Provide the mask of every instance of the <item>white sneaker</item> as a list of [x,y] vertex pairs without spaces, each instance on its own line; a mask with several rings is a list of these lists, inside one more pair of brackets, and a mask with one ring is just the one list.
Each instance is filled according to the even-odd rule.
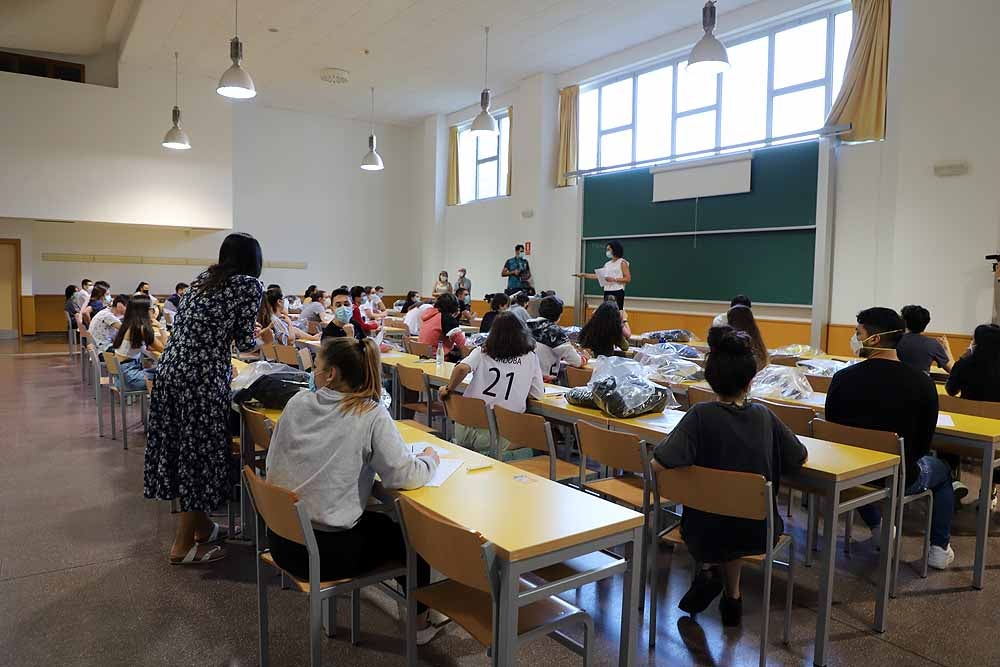
[[945,549],[936,545],[931,545],[928,557],[928,565],[934,569],[943,570],[948,568],[955,558],[955,554],[949,543]]

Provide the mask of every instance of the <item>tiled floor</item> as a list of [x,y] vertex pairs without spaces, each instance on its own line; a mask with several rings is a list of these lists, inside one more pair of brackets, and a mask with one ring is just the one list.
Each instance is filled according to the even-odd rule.
[[[257,617],[253,553],[249,547],[229,546],[229,559],[212,567],[183,569],[167,565],[166,552],[172,538],[172,522],[167,505],[142,499],[142,436],[138,431],[125,452],[118,441],[98,437],[93,399],[80,390],[78,368],[67,356],[12,356],[18,352],[60,351],[60,341],[0,345],[0,635],[0,665],[253,665],[258,661]],[[1000,543],[994,537],[985,591],[971,590],[972,537],[955,537],[956,569],[921,580],[904,564],[899,597],[890,603],[888,633],[872,634],[874,555],[866,542],[859,543],[851,560],[839,556],[829,665],[1000,665]],[[760,579],[753,571],[745,574],[746,616],[742,629],[722,631],[715,607],[693,621],[674,606],[689,578],[687,557],[663,550],[658,565],[671,571],[663,586],[656,652],[646,650],[646,628],[641,636],[638,665],[751,665],[757,661]],[[379,592],[364,595],[362,645],[353,648],[343,636],[323,641],[325,665],[402,665],[403,648],[391,603]],[[772,665],[811,665],[817,571],[799,567],[791,646],[780,644],[784,575],[776,574],[768,658]],[[271,588],[271,660],[274,665],[308,665],[305,597]],[[617,581],[565,595],[592,613],[598,628],[598,665],[616,664],[620,601]],[[480,646],[453,624],[440,638],[421,650],[422,665],[489,665]],[[580,664],[576,656],[548,638],[521,648],[520,664],[552,667]],[[913,535],[905,539],[904,560],[919,556],[919,539]],[[955,517],[958,525],[967,531],[975,511],[966,508]],[[797,539],[801,537],[802,516],[797,513],[790,526]],[[918,525],[919,511],[915,509],[911,525]],[[865,529],[858,527],[855,534],[866,540]]]

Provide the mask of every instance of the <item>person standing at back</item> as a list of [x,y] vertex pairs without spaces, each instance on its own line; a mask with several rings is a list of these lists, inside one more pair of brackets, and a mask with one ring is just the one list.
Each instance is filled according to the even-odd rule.
[[[933,492],[929,565],[937,569],[946,569],[956,557],[950,543],[950,529],[955,498],[949,465],[929,453],[938,418],[938,397],[934,384],[926,374],[900,362],[895,349],[906,327],[900,315],[890,308],[874,307],[858,313],[856,331],[851,341],[852,350],[865,360],[837,372],[833,377],[826,397],[825,418],[833,423],[894,433],[903,438],[904,456],[904,487],[907,494],[919,493],[927,489]],[[866,505],[857,510],[872,531],[873,541],[878,539],[882,517],[877,505]]]
[[902,308],[901,314],[906,324],[906,332],[901,338],[897,347],[897,355],[902,362],[924,372],[929,372],[932,363],[949,373],[954,362],[946,338],[937,338],[923,334],[930,321],[930,314],[928,310],[918,305],[909,305]]
[[620,310],[624,311],[624,299],[626,286],[631,282],[632,278],[629,261],[624,258],[623,245],[618,241],[610,241],[605,248],[605,253],[607,260],[602,268],[598,270],[602,273],[574,273],[574,277],[586,279],[597,280],[603,289],[605,301],[614,301]]
[[530,277],[531,277],[530,265],[525,256],[525,247],[521,244],[517,244],[514,249],[516,251],[514,256],[506,260],[501,273],[501,277],[506,277],[508,282],[505,294],[512,295],[522,290],[526,292],[531,289]]
[[169,555],[169,563],[181,565],[212,562],[225,557],[224,547],[211,544],[227,537],[207,516],[230,497],[232,489],[229,419],[231,409],[230,382],[233,375],[231,360],[232,347],[248,353],[259,346],[256,318],[264,291],[260,279],[262,255],[258,241],[248,234],[234,233],[227,236],[219,250],[219,260],[198,276],[185,296],[164,351],[159,360],[149,408],[144,476],[144,497],[167,501],[178,500],[180,507],[174,539]]
[[449,277],[447,271],[441,271],[439,274],[438,279],[433,288],[432,295],[436,297],[445,294],[453,294],[454,289],[452,285],[449,281]]
[[467,276],[467,270],[464,268],[459,268],[457,274],[457,279],[454,286],[456,291],[459,289],[464,289],[471,294],[472,290],[472,282]]

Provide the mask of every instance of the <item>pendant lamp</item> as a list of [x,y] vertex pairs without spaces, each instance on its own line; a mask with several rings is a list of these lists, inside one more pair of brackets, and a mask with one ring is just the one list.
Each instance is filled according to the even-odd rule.
[[716,24],[716,0],[708,0],[703,8],[702,21],[705,33],[692,49],[689,56],[686,69],[695,73],[713,74],[728,71],[730,67],[726,46],[713,35]]
[[232,64],[221,76],[217,89],[217,93],[225,97],[236,99],[247,99],[255,97],[256,93],[255,87],[251,77],[242,67],[243,51],[243,46],[238,36],[238,0],[235,0],[235,25],[234,36],[230,42],[230,56]]
[[179,105],[179,54],[175,51],[175,104],[172,110],[172,126],[165,135],[161,143],[163,147],[176,150],[189,150],[191,147],[189,138],[181,126],[181,113]]

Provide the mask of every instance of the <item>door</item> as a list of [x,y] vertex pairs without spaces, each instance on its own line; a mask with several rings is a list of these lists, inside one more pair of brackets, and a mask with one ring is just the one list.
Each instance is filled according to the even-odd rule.
[[0,239],[0,339],[16,339],[19,335],[20,262],[19,251],[19,242],[15,240]]

